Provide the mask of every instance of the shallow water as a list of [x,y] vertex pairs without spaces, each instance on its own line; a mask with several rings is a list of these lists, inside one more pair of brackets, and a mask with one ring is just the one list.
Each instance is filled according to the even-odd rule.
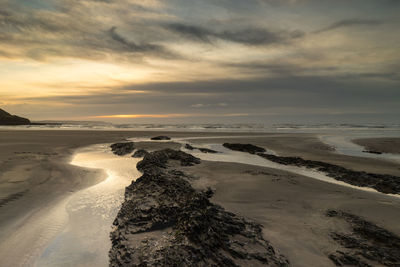
[[124,198],[124,188],[141,175],[136,169],[136,165],[139,159],[135,159],[129,156],[121,157],[116,156],[110,152],[109,144],[92,146],[79,151],[72,160],[71,164],[82,167],[101,169],[105,171],[107,175],[106,179],[98,184],[83,190],[73,195],[66,207],[69,218],[66,227],[47,247],[35,265],[40,266],[108,266],[108,252],[111,247],[111,242],[109,236],[113,222]]
[[214,161],[229,162],[240,163],[270,168],[282,170],[294,173],[316,179],[326,182],[337,184],[344,186],[355,188],[366,191],[373,192],[377,192],[376,190],[368,188],[363,188],[351,185],[334,179],[320,172],[305,168],[298,167],[279,164],[268,160],[259,156],[241,152],[232,151],[218,144],[203,144],[202,147],[206,147],[221,152],[216,154],[204,153],[197,151],[190,151],[182,148],[182,150],[195,156],[203,160]]
[[[259,156],[246,153],[242,152],[234,151],[226,148],[220,144],[196,144],[197,146],[212,149],[219,152],[214,154],[210,153],[203,153],[198,150],[188,150],[184,148],[185,141],[177,139],[172,141],[181,142],[182,144],[182,150],[199,158],[202,160],[215,161],[227,162],[240,163],[276,169],[282,170],[301,175],[326,182],[336,184],[347,187],[350,187],[359,190],[377,193],[378,194],[383,194],[371,188],[354,186],[349,184],[332,178],[328,176],[324,173],[320,172],[310,169],[294,166],[290,166],[276,163],[268,160]],[[389,195],[395,197],[400,197],[400,195],[385,194],[383,195]],[[198,139],[196,138],[190,138],[193,139]]]
[[400,155],[396,154],[386,153],[379,154],[375,154],[363,152],[365,148],[352,142],[352,140],[363,138],[368,138],[379,137],[381,136],[376,136],[372,134],[366,135],[362,135],[351,133],[350,134],[334,135],[320,135],[319,137],[321,141],[335,148],[336,153],[351,156],[361,157],[382,159],[396,162],[400,164]]
[[[63,231],[57,235],[49,245],[36,263],[39,266],[108,266],[108,252],[111,246],[109,235],[115,217],[123,200],[124,188],[141,175],[136,169],[136,165],[139,160],[128,155],[124,157],[119,157],[112,154],[107,144],[93,146],[79,150],[70,164],[82,167],[101,169],[107,173],[107,179],[100,183],[79,192],[73,195],[66,206],[66,211],[69,217],[67,225]],[[269,161],[256,155],[230,150],[219,144],[210,143],[196,144],[196,146],[209,148],[220,152],[216,154],[202,153],[197,150],[185,150],[184,145],[190,139],[208,139],[212,137],[191,137],[170,140],[182,144],[182,150],[203,160],[240,163],[265,167],[282,170],[327,182],[374,193],[382,194],[373,189],[354,186],[334,179],[320,172],[300,167],[283,165]],[[147,138],[131,138],[133,142],[151,141]],[[347,142],[353,144],[345,139],[343,147],[347,146]],[[342,140],[336,136],[336,143]],[[346,153],[339,149],[337,153]],[[391,195],[395,197],[400,197],[399,195]]]

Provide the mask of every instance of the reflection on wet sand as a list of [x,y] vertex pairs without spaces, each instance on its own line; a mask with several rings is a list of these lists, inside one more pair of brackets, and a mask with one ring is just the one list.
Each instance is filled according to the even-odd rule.
[[102,182],[79,192],[72,196],[66,207],[69,218],[67,225],[63,231],[49,244],[37,263],[38,266],[108,266],[108,251],[111,246],[109,235],[113,221],[123,200],[124,191],[125,187],[138,177],[139,173],[136,169],[136,163],[141,159],[135,159],[129,156],[123,157],[119,157],[111,154],[108,144],[92,146],[81,150],[76,154],[71,163],[74,165],[87,168],[96,168],[104,170],[108,177]]

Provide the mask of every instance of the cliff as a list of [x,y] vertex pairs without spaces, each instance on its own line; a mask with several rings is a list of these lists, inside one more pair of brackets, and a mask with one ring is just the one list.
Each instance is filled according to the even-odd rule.
[[1,109],[0,110],[0,125],[28,125],[31,123],[30,120],[25,118],[14,115],[12,115],[9,113]]

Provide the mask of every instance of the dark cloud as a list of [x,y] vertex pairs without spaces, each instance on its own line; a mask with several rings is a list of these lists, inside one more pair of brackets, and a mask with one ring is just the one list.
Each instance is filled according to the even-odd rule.
[[283,44],[288,43],[293,40],[305,36],[303,32],[298,30],[294,31],[286,31],[274,32],[263,28],[249,27],[242,29],[231,30],[215,31],[199,26],[190,25],[181,23],[173,23],[165,25],[165,28],[189,39],[202,42],[211,43],[213,39],[220,39],[232,42],[248,45],[260,45]]
[[352,27],[363,26],[376,26],[380,25],[384,23],[385,22],[381,20],[365,19],[348,19],[344,20],[341,20],[334,23],[328,26],[317,31],[315,32],[318,33],[325,32],[333,30],[340,28]]
[[[79,2],[74,2],[74,5],[69,6],[69,10],[45,10],[25,9],[19,6],[13,8],[15,10],[9,10],[8,6],[0,4],[0,39],[3,44],[14,46],[13,53],[4,51],[0,54],[5,55],[13,55],[17,57],[28,57],[37,60],[44,60],[48,57],[73,57],[91,59],[97,60],[101,58],[106,58],[110,55],[117,57],[124,57],[128,60],[133,53],[135,61],[140,57],[150,56],[164,58],[183,58],[175,52],[169,50],[162,45],[151,42],[140,32],[135,37],[141,41],[135,42],[120,34],[115,26],[111,27],[104,22],[93,19],[86,15],[79,8]],[[132,35],[132,30],[130,29],[128,34]]]
[[213,33],[206,29],[198,26],[187,25],[179,23],[171,23],[173,24],[169,24],[165,25],[166,28],[172,31],[180,34],[185,37],[198,41],[207,42],[211,42],[210,37],[213,36]]
[[136,44],[135,42],[128,40],[117,32],[117,27],[113,26],[108,32],[111,38],[115,41],[122,45],[125,48],[132,52],[142,52],[140,53],[147,52],[154,52],[160,54],[165,54],[172,55],[171,53],[166,50],[163,46],[146,43],[144,44]]

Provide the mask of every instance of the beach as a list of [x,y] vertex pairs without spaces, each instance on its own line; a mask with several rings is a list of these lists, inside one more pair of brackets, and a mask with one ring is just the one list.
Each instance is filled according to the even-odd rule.
[[[33,265],[41,258],[38,265],[51,262],[43,260],[45,250],[50,253],[49,244],[54,244],[54,240],[65,240],[65,228],[76,229],[80,225],[72,227],[74,218],[82,219],[82,216],[71,216],[67,209],[79,192],[92,189],[107,179],[107,173],[98,169],[69,164],[82,148],[103,143],[102,149],[108,153],[110,143],[133,141],[136,149],[144,149],[150,152],[167,148],[180,149],[201,159],[200,163],[193,166],[173,165],[174,169],[182,171],[191,177],[190,185],[197,190],[213,189],[214,194],[209,200],[227,210],[261,225],[263,238],[288,259],[292,266],[335,266],[329,256],[342,247],[330,236],[337,231],[351,234],[348,224],[338,219],[326,217],[327,210],[340,210],[356,215],[385,229],[396,235],[400,236],[400,228],[397,222],[400,217],[400,197],[340,184],[332,178],[329,182],[307,176],[308,172],[296,173],[297,169],[276,168],[263,158],[241,152],[229,152],[221,147],[223,143],[249,143],[263,148],[279,156],[296,157],[330,163],[355,171],[400,176],[400,166],[397,162],[380,158],[355,157],[336,153],[333,147],[322,142],[317,134],[297,133],[265,133],[133,131],[67,131],[3,130],[0,134],[1,183],[0,244],[0,257],[4,266],[16,266]],[[221,153],[211,154],[184,149],[186,143],[199,147],[221,150]],[[150,136],[167,135],[173,139],[165,141],[151,141]],[[123,156],[124,162],[132,161],[132,170],[136,171],[136,162],[130,155]],[[82,262],[82,257],[75,257],[75,265],[90,266],[91,262]],[[116,207],[122,204],[124,194],[121,190],[121,202]],[[65,262],[59,266],[67,266],[72,263]],[[107,266],[108,262],[97,264]]]
[[400,138],[366,138],[362,139],[357,139],[353,140],[353,142],[364,147],[365,147],[366,150],[372,151],[376,151],[386,153],[400,154]]

